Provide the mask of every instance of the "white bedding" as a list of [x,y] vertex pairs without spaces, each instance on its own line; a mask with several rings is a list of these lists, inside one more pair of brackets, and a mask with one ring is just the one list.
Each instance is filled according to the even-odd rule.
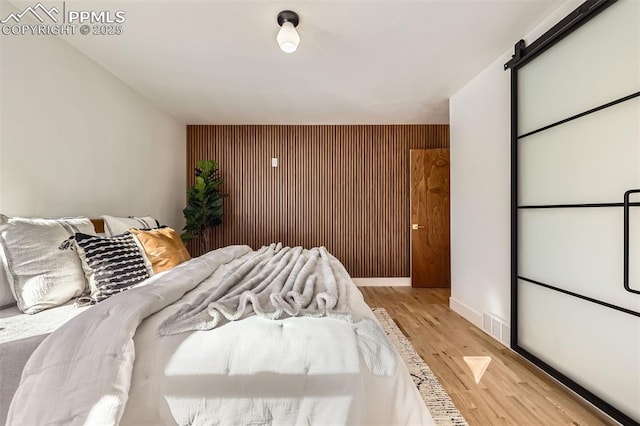
[[0,424],[4,424],[11,399],[18,386],[23,369],[29,357],[40,343],[52,332],[86,309],[74,307],[72,301],[62,306],[43,311],[34,315],[23,314],[16,305],[9,307],[0,310]]
[[[178,424],[185,425],[242,424],[434,424],[402,361],[390,376],[376,376],[370,372],[358,347],[353,324],[332,318],[289,318],[282,320],[269,320],[255,316],[226,324],[214,330],[189,332],[158,338],[159,325],[204,290],[217,286],[221,277],[242,260],[235,260],[220,268],[193,291],[167,307],[147,317],[137,328],[132,344],[122,346],[122,353],[111,354],[112,341],[74,334],[82,328],[64,327],[52,336],[30,362],[19,392],[11,408],[13,417],[8,424],[36,424],[46,418],[53,424],[115,424],[130,425]],[[156,279],[156,283],[114,297],[98,305],[70,324],[89,321],[92,316],[105,320],[117,311],[117,303],[148,293],[156,305],[164,296],[161,286],[176,293],[181,291]],[[363,300],[361,293],[351,283],[350,302],[354,318],[376,320]],[[48,368],[70,354],[78,357],[67,364],[78,364],[55,380],[56,372]],[[69,346],[72,336],[90,344],[91,352]],[[118,359],[123,364],[108,384],[102,382]],[[110,330],[112,340],[117,340],[116,332],[128,333],[129,316],[123,320],[123,330]],[[189,272],[197,259],[173,270]],[[166,276],[177,282],[180,274],[170,272]],[[85,330],[98,330],[89,322]],[[132,370],[125,365],[135,358]],[[100,341],[104,342],[106,350],[101,352]],[[55,346],[55,339],[62,340],[62,344]],[[108,391],[94,392],[104,386]]]

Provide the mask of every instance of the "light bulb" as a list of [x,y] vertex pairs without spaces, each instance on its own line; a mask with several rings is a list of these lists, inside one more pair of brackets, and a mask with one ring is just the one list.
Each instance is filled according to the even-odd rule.
[[294,26],[291,22],[284,22],[281,27],[277,35],[277,41],[282,51],[286,53],[292,53],[296,51],[300,42],[300,38]]

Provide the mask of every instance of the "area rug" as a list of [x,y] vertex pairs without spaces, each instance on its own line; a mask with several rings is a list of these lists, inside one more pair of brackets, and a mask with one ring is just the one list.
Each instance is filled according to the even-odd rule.
[[384,308],[374,308],[373,311],[381,324],[390,340],[395,346],[402,357],[416,386],[426,405],[435,420],[437,425],[453,425],[457,426],[468,425],[464,418],[455,406],[449,396],[428,366],[424,361],[416,352],[412,345],[393,320],[389,315]]

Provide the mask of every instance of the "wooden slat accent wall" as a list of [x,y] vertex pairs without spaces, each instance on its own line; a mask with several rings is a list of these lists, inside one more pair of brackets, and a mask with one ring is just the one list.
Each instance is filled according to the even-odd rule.
[[[401,277],[409,275],[409,238],[410,234],[409,189],[409,149],[449,148],[449,125],[238,125],[189,125],[187,129],[187,183],[191,187],[196,161],[203,159],[216,159],[225,180],[225,191],[231,195],[224,202],[224,224],[211,232],[212,247],[247,243],[255,249],[272,242],[281,242],[286,245],[310,247],[323,245],[342,261],[352,277]],[[279,167],[271,168],[271,157],[278,157]],[[191,244],[190,251],[199,255],[197,244]]]

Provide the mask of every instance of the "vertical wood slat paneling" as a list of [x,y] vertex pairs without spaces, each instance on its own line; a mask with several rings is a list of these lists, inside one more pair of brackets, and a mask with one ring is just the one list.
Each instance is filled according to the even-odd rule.
[[[409,200],[409,149],[449,148],[449,125],[319,125],[315,126],[265,125],[189,125],[187,129],[187,183],[190,187],[194,182],[193,171],[198,160],[213,159],[218,161],[229,197],[225,200],[223,225],[211,231],[212,247],[219,247],[234,244],[247,244],[255,249],[272,242],[281,242],[286,245],[310,247],[323,245],[343,263],[353,277],[400,277],[409,275],[409,241],[410,223]],[[271,168],[271,157],[279,158],[278,168]],[[198,254],[199,245],[193,244],[189,246],[193,254]]]

